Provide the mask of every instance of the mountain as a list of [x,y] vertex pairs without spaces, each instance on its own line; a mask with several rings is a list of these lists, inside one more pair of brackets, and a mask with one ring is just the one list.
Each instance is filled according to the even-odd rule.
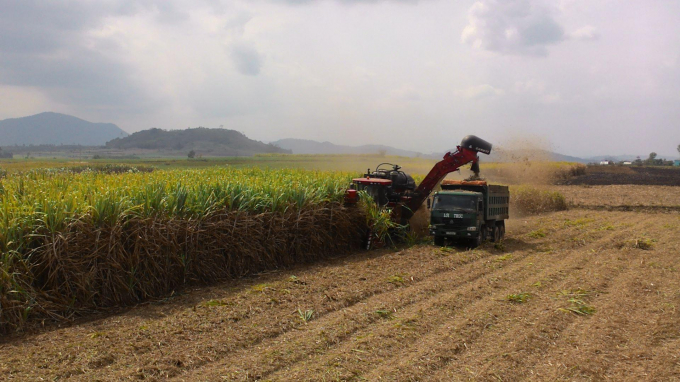
[[92,123],[73,116],[51,112],[46,112],[35,115],[19,118],[7,119],[0,121],[0,146],[17,145],[53,145],[70,144],[90,146],[100,146],[114,138],[127,136],[127,133],[114,124],[108,123]]
[[[330,142],[320,142],[311,140],[297,139],[282,139],[270,143],[285,149],[292,150],[293,154],[375,154],[384,152],[387,155],[391,155],[413,157],[421,157],[433,159],[442,159],[445,153],[437,153],[423,154],[419,152],[400,149],[388,146],[380,145],[369,145],[353,146],[337,145]],[[587,163],[586,159],[565,155],[549,151],[536,149],[528,150],[505,150],[499,147],[494,147],[490,156],[480,155],[481,159],[486,162],[511,162],[527,160],[576,162]]]
[[287,138],[272,142],[270,144],[292,151],[293,154],[377,154],[379,153],[387,155],[403,156],[412,157],[417,157],[423,154],[413,151],[405,150],[383,145],[364,145],[358,146],[338,145],[327,141],[321,142],[311,140]]
[[291,153],[291,151],[250,139],[238,131],[226,129],[212,129],[200,127],[183,130],[165,130],[154,128],[137,132],[123,138],[118,138],[106,143],[107,148],[122,149],[142,149],[181,152],[186,153],[192,150],[200,155],[219,156],[249,156],[261,153]]
[[531,161],[543,161],[587,163],[587,159],[561,154],[554,152],[540,149],[518,150],[507,150],[500,148],[494,148],[489,156],[484,155],[480,155],[480,159],[490,162],[515,162],[528,160]]

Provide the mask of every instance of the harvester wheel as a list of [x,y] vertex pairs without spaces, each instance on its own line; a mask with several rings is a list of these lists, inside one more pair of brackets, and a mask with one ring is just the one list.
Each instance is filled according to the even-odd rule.
[[445,237],[443,236],[435,236],[434,239],[434,244],[437,246],[443,247],[445,244]]

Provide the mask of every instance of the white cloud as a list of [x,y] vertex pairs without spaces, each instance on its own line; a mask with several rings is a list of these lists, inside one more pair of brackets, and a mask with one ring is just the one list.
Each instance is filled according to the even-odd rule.
[[569,37],[576,40],[585,41],[594,41],[599,39],[600,35],[596,28],[592,26],[585,26],[580,28],[573,32],[569,33]]
[[478,99],[488,97],[493,97],[502,96],[506,92],[502,89],[496,88],[491,85],[487,84],[480,84],[482,85],[471,86],[455,92],[456,95],[467,99]]
[[549,104],[557,103],[563,100],[559,92],[548,88],[544,82],[536,79],[528,79],[530,80],[516,82],[514,88],[514,92],[525,99],[530,99],[538,103]]
[[483,0],[475,3],[468,12],[468,23],[461,34],[461,41],[477,49],[504,54],[547,56],[547,46],[561,42],[566,37],[562,27],[553,16],[555,9],[544,1],[532,0],[511,0],[507,1]]
[[[72,0],[66,1],[0,0],[0,118],[18,117],[47,110],[64,112],[95,121],[113,122],[130,131],[152,127],[181,128],[197,125],[233,128],[261,140],[295,137],[330,141],[341,144],[380,143],[425,152],[449,148],[452,135],[477,134],[495,141],[520,129],[545,136],[575,154],[591,151],[629,152],[674,151],[677,143],[668,149],[663,146],[677,138],[680,47],[680,2],[555,0],[400,1],[396,0],[311,0],[292,6],[293,0],[202,0],[190,2],[182,0]],[[579,138],[584,133],[595,138],[586,142]],[[422,126],[422,133],[414,134],[413,126]],[[460,37],[465,44],[451,42]],[[470,54],[473,49],[486,54]]]

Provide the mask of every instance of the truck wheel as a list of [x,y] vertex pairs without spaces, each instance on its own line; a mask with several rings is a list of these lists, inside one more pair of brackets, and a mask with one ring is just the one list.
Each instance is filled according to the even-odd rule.
[[499,226],[495,226],[493,227],[492,240],[494,242],[499,242],[501,238],[501,231]]
[[479,247],[482,243],[482,239],[481,235],[476,236],[478,237],[472,239],[471,242],[471,248],[475,248]]
[[505,227],[504,223],[500,225],[500,238],[503,239],[504,239],[505,231]]
[[445,244],[445,237],[443,236],[435,236],[434,239],[434,244],[437,246],[443,247]]

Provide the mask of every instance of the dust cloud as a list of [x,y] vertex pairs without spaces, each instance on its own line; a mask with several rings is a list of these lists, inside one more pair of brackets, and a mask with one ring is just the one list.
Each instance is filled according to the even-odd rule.
[[[578,164],[571,164],[555,162],[552,155],[550,142],[540,138],[517,138],[500,145],[495,145],[490,156],[479,154],[480,178],[491,183],[515,185],[523,184],[536,185],[554,184],[558,180],[570,177],[585,171],[585,166]],[[447,177],[447,179],[460,180],[468,179],[475,174],[469,165]]]

